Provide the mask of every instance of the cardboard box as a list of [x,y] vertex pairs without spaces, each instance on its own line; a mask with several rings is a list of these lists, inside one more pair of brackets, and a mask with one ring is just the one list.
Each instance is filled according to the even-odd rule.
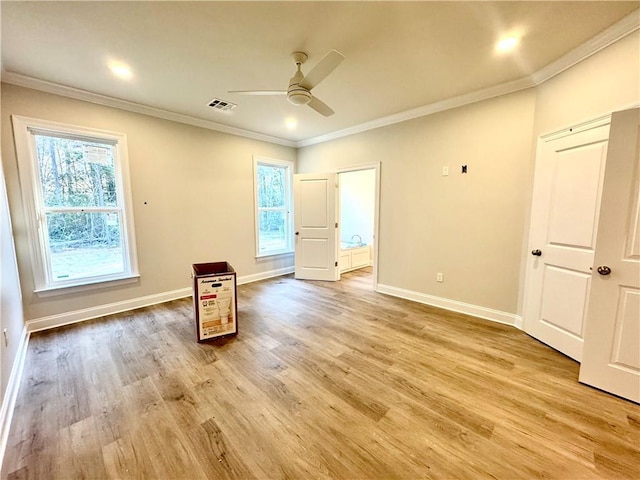
[[236,272],[228,262],[213,262],[211,263],[200,263],[192,265],[193,279],[193,295],[197,341],[202,342],[230,335],[234,335],[238,333],[237,313]]

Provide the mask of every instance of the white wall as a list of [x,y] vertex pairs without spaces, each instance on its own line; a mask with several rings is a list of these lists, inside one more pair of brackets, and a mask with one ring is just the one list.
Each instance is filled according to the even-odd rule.
[[[1,391],[0,404],[6,392],[7,384],[9,380],[24,331],[24,317],[20,285],[13,241],[11,220],[9,216],[9,208],[6,194],[5,181],[2,169],[2,159],[0,156],[0,293],[0,356],[1,374],[0,381]],[[2,333],[6,329],[7,335],[7,342],[6,344]]]
[[[257,275],[293,265],[292,256],[255,260],[254,236],[253,155],[296,161],[295,149],[213,131],[71,99],[11,85],[2,84],[2,148],[9,200],[14,227],[26,319],[30,320],[160,294],[190,287],[190,268],[192,263],[225,260],[230,262],[240,276]],[[137,283],[45,298],[35,295],[31,269],[10,118],[12,114],[120,132],[127,134],[140,279]]]
[[351,242],[354,235],[359,235],[364,243],[368,245],[373,245],[375,206],[375,169],[369,169],[340,173],[339,180],[341,201],[340,216],[340,226],[341,242]]

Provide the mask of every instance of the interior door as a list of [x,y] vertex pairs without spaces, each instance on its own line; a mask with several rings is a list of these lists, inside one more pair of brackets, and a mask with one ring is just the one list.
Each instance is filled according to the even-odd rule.
[[593,283],[585,329],[585,343],[579,381],[640,403],[640,156],[640,109],[616,113],[612,116],[608,158],[602,197],[601,218],[597,237],[598,247],[595,256]]
[[527,266],[527,276],[525,288],[524,328],[527,333],[578,361],[582,359],[584,323],[591,286],[591,269],[593,263],[609,131],[608,120],[584,128],[579,131],[567,131],[563,134],[539,141],[534,184],[529,249],[531,253]]
[[337,197],[338,193],[337,182],[337,173],[321,173],[319,174],[298,174],[294,176],[294,211],[295,233],[295,279],[339,281],[338,250]]

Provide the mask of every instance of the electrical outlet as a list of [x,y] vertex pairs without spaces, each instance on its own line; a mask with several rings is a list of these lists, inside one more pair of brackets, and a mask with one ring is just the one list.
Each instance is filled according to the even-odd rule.
[[443,166],[442,169],[442,176],[448,176],[449,174],[449,167],[447,166]]
[[443,273],[439,272],[436,275],[436,281],[439,282],[443,282]]

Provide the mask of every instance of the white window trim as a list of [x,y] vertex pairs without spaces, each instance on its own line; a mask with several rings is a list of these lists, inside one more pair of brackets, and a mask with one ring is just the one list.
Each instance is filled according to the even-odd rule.
[[[27,117],[12,115],[12,119],[18,164],[21,189],[27,234],[29,242],[31,264],[35,288],[34,292],[41,296],[47,296],[99,288],[104,284],[111,285],[115,283],[129,282],[139,277],[135,236],[128,158],[127,138],[125,134]],[[47,240],[39,227],[38,219],[41,214],[36,201],[36,195],[40,195],[41,190],[34,167],[34,154],[32,136],[33,131],[40,133],[64,134],[112,144],[116,151],[116,179],[121,179],[117,184],[117,194],[123,201],[122,215],[126,233],[122,239],[126,266],[124,273],[100,276],[48,285],[46,251]]]
[[[258,156],[254,156],[253,180],[254,184],[254,228],[256,258],[262,258],[280,255],[289,255],[294,253],[293,244],[293,186],[294,162],[290,161]],[[274,166],[287,168],[287,183],[288,211],[286,222],[288,232],[286,248],[278,251],[272,251],[265,253],[260,253],[259,236],[259,217],[258,194],[258,184],[257,179],[258,169],[258,165]]]

